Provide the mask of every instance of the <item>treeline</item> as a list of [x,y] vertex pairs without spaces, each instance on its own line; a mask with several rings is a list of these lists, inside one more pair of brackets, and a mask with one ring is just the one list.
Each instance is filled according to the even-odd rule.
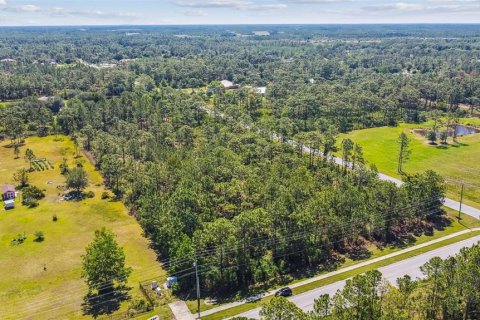
[[[100,28],[84,31],[72,29],[15,29],[0,36],[0,58],[14,58],[18,62],[0,62],[0,100],[19,99],[33,95],[56,95],[69,99],[80,92],[91,91],[103,96],[118,96],[125,92],[131,92],[139,83],[148,86],[169,86],[177,89],[188,88],[203,88],[218,80],[227,79],[244,86],[267,86],[266,99],[257,99],[260,103],[250,103],[250,96],[241,91],[218,98],[219,108],[241,108],[253,120],[261,119],[281,130],[296,132],[323,130],[324,125],[332,125],[340,132],[384,125],[394,125],[400,121],[421,122],[437,111],[457,117],[475,113],[480,105],[480,85],[478,76],[480,69],[478,36],[465,37],[466,32],[472,32],[471,27],[452,26],[422,27],[415,28],[398,26],[379,28],[372,25],[361,31],[346,27],[278,27],[276,31],[269,26],[272,35],[267,37],[237,37],[235,32],[250,36],[251,28],[241,26],[235,31],[215,27],[167,28],[142,28],[136,32]],[[102,62],[116,63],[117,67],[104,69],[87,64],[97,64]],[[439,31],[456,34],[456,38],[435,37]],[[344,38],[349,34],[362,35],[354,40]],[[414,36],[424,32],[431,36],[422,38]],[[366,31],[370,30],[374,36],[368,36]]]
[[[431,232],[435,224],[443,221],[441,206],[444,195],[443,179],[432,171],[408,177],[402,187],[378,180],[376,170],[364,164],[359,153],[356,171],[341,169],[321,155],[303,155],[294,148],[247,130],[234,121],[209,116],[196,106],[203,102],[200,97],[167,87],[161,87],[150,92],[138,89],[110,99],[94,94],[84,94],[70,100],[57,111],[55,100],[40,104],[38,108],[46,112],[56,131],[71,135],[95,159],[97,168],[102,171],[107,187],[111,188],[118,199],[123,199],[153,242],[172,275],[179,276],[181,291],[193,288],[192,264],[196,258],[201,267],[203,288],[210,294],[229,292],[303,271],[332,267],[346,256],[354,258],[369,256],[365,247],[370,241],[383,245],[408,240],[413,233]],[[41,121],[26,115],[28,106],[6,108],[6,114],[16,111],[21,122]],[[334,146],[335,134],[325,133]],[[327,136],[318,136],[319,141]]]
[[425,320],[457,320],[478,319],[480,312],[480,247],[476,245],[469,248],[464,248],[456,255],[443,260],[437,256],[421,267],[424,278],[415,280],[408,276],[397,279],[395,287],[382,278],[382,274],[378,271],[370,271],[363,275],[359,275],[347,280],[344,288],[331,297],[327,294],[322,296],[315,300],[313,311],[306,313],[284,298],[276,298],[262,308],[261,315],[264,320],[349,320],[353,319],[364,320],[381,320],[385,319],[406,320],[412,319]]

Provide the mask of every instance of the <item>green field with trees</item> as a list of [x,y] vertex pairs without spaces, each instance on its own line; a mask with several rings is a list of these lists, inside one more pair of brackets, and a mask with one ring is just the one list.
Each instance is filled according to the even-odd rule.
[[[115,232],[118,243],[124,248],[126,266],[133,269],[126,285],[131,289],[125,291],[131,296],[130,301],[143,298],[138,289],[138,281],[155,277],[160,281],[166,278],[165,272],[157,261],[155,253],[148,249],[149,241],[142,236],[142,231],[134,219],[129,216],[122,202],[113,200],[113,194],[104,188],[101,177],[83,155],[75,158],[74,143],[66,136],[51,136],[40,138],[32,137],[25,140],[25,144],[20,146],[21,155],[29,148],[36,156],[47,158],[55,167],[38,171],[25,172],[27,179],[26,184],[30,186],[17,190],[21,196],[16,199],[16,209],[0,212],[0,287],[0,300],[9,302],[0,304],[0,313],[3,319],[10,319],[28,317],[34,312],[37,319],[50,319],[53,314],[65,319],[90,318],[98,309],[93,308],[89,311],[87,302],[95,302],[94,298],[86,301],[88,290],[81,277],[82,269],[82,255],[86,254],[85,247],[93,240],[95,231],[105,227]],[[69,192],[63,188],[67,178],[59,171],[64,158],[71,169],[80,163],[87,174],[88,184],[85,190],[86,195],[92,192],[93,198],[85,198],[81,200],[62,200],[62,195]],[[13,148],[9,147],[9,142],[1,142],[0,147],[0,169],[1,183],[17,184],[13,174],[22,169],[28,169],[29,163],[22,158],[15,159]],[[32,187],[38,188],[45,196],[35,201],[33,206],[25,202],[27,189]],[[126,312],[131,302],[119,299],[119,312]],[[110,193],[109,198],[101,199],[102,192]],[[168,316],[168,308],[160,312]],[[114,303],[111,310],[115,310]]]
[[[402,124],[397,127],[383,127],[360,130],[356,130],[339,136],[339,140],[349,138],[362,147],[365,160],[370,164],[374,164],[380,172],[396,177],[401,178],[401,174],[397,170],[399,151],[398,136],[403,132],[408,136],[411,153],[409,159],[405,161],[403,166],[404,172],[410,174],[431,169],[442,175],[447,181],[448,188],[447,194],[450,198],[460,200],[461,183],[465,184],[464,190],[465,202],[480,209],[480,174],[480,165],[477,160],[480,155],[480,135],[476,134],[457,138],[456,144],[449,138],[447,144],[430,145],[426,138],[411,131],[416,128],[431,128],[432,122],[421,124]],[[460,119],[465,122],[470,119]]]
[[[0,115],[0,183],[13,183],[21,188],[22,203],[15,210],[0,213],[0,271],[4,276],[17,270],[15,278],[0,276],[5,312],[27,312],[45,301],[55,301],[55,296],[65,285],[82,294],[72,295],[72,305],[63,300],[54,316],[61,317],[65,311],[104,316],[112,312],[145,308],[145,302],[131,298],[141,297],[137,282],[176,276],[179,281],[160,298],[154,297],[164,317],[168,317],[166,302],[176,299],[191,300],[195,295],[195,261],[200,267],[201,295],[221,302],[354,262],[367,259],[382,249],[395,250],[437,233],[460,227],[441,207],[445,195],[456,197],[451,180],[477,186],[475,158],[480,151],[478,133],[440,144],[457,123],[478,125],[480,102],[480,32],[475,25],[313,26],[262,26],[270,36],[255,36],[255,26],[146,26],[136,29],[135,37],[109,27],[93,27],[83,31],[73,27],[11,28],[0,34],[0,90]],[[399,170],[406,175],[403,187],[378,179],[378,171],[398,176]],[[466,199],[470,204],[480,201],[476,188],[466,188]],[[403,165],[398,165],[398,136],[404,131]],[[321,154],[306,153],[289,140],[320,149]],[[103,307],[89,308],[80,300],[86,295]],[[334,154],[345,159],[343,167],[327,159]],[[417,128],[426,129],[426,139],[409,131]],[[225,89],[223,80],[234,82],[236,89]],[[59,252],[55,258],[47,260],[49,252]],[[437,146],[429,145],[427,140],[436,140]],[[352,171],[347,162],[356,163]]]

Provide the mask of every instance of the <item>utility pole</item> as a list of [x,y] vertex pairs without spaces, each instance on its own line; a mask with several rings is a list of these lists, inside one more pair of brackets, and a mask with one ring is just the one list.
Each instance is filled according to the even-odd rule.
[[459,220],[461,216],[462,205],[463,199],[464,187],[464,183],[462,183],[461,189],[460,202],[458,216]]
[[198,319],[200,319],[200,287],[198,269],[198,265],[197,258],[195,258],[195,262],[194,263],[196,279],[197,295],[197,305]]

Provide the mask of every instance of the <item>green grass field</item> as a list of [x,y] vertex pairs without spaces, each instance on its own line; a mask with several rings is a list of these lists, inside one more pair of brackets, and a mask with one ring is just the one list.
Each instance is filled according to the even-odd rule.
[[[54,169],[32,172],[29,183],[45,190],[46,197],[39,201],[40,205],[32,209],[22,206],[17,197],[15,209],[7,211],[0,209],[0,302],[0,319],[34,318],[39,319],[69,319],[90,318],[81,314],[82,301],[87,289],[81,277],[81,257],[87,244],[93,239],[94,231],[104,226],[117,234],[117,240],[125,249],[127,265],[134,269],[129,281],[131,297],[142,297],[138,287],[138,281],[156,277],[162,282],[166,276],[164,271],[156,260],[156,254],[150,249],[148,240],[142,236],[142,230],[134,218],[130,216],[122,203],[101,199],[101,194],[104,190],[101,176],[84,157],[84,167],[88,173],[90,184],[86,191],[94,191],[95,198],[78,201],[61,201],[57,187],[64,184],[65,179],[60,173],[59,166],[63,157],[69,158],[70,165],[74,164],[74,144],[67,138],[56,139],[52,137],[40,138],[27,138],[25,146],[21,146],[21,159],[14,159],[13,149],[7,147],[8,140],[0,144],[0,183],[13,183],[12,174],[19,168],[29,168],[23,157],[26,148],[32,149],[38,158],[46,158],[54,164]],[[11,241],[18,234],[25,234],[27,238],[23,244],[12,246]],[[163,319],[172,318],[167,307],[163,307],[154,314],[160,313]],[[45,236],[44,242],[34,242],[35,231],[42,231]],[[123,302],[119,311],[126,311],[129,302]],[[59,218],[57,222],[51,221],[54,214]]]
[[[380,172],[396,177],[401,177],[397,172],[398,145],[397,140],[399,135],[402,131],[406,133],[411,141],[410,145],[412,152],[410,159],[404,165],[404,172],[409,173],[422,172],[430,168],[450,180],[458,180],[465,182],[465,202],[480,209],[480,164],[478,160],[480,156],[480,134],[471,135],[457,138],[459,143],[454,145],[450,138],[446,146],[441,145],[433,146],[428,144],[425,138],[411,131],[415,128],[431,128],[431,123],[418,125],[412,124],[401,124],[397,127],[384,127],[353,131],[347,134],[343,134],[338,138],[339,143],[345,138],[349,138],[363,147],[364,156],[368,163],[375,164]],[[459,200],[460,184],[450,181],[447,193],[449,197]],[[462,123],[480,124],[479,119],[462,119]]]

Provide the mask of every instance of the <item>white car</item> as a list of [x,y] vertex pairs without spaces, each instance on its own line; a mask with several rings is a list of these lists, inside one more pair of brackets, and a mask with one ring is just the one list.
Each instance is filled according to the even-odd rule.
[[261,300],[262,297],[259,295],[255,295],[250,297],[249,297],[244,300],[249,303],[255,302]]

